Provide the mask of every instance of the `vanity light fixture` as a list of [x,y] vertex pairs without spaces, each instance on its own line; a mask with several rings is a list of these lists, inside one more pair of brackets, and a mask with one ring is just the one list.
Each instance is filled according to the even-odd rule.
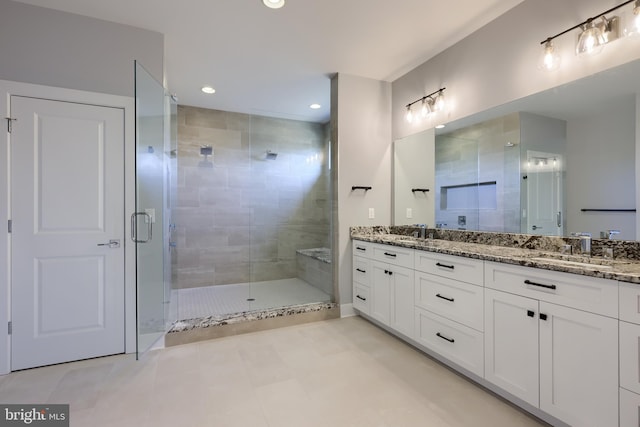
[[625,29],[625,35],[636,35],[640,34],[640,0],[635,0],[634,7],[632,12],[632,16],[630,17],[630,21]]
[[440,89],[413,101],[406,105],[407,112],[406,113],[406,119],[410,124],[413,120],[413,115],[412,106],[421,101],[421,114],[422,118],[428,116],[431,112],[442,111],[445,107],[444,89],[444,87]]
[[578,24],[544,40],[540,43],[543,47],[543,51],[542,58],[539,64],[539,68],[549,71],[555,70],[559,67],[560,57],[553,43],[553,40],[563,35],[576,29],[581,29],[576,48],[576,54],[581,56],[599,53],[606,44],[619,38],[620,34],[620,20],[618,16],[607,17],[606,15],[631,3],[634,3],[634,23],[637,22],[640,26],[640,0],[627,0],[620,4],[594,16]]
[[274,9],[278,9],[283,7],[285,3],[285,0],[262,0],[264,5],[270,8]]

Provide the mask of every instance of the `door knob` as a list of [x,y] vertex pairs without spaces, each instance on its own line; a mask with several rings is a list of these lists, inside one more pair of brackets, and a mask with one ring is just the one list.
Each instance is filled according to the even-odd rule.
[[106,246],[110,248],[119,248],[120,246],[120,240],[118,239],[112,239],[107,243],[100,243],[96,245],[99,246]]

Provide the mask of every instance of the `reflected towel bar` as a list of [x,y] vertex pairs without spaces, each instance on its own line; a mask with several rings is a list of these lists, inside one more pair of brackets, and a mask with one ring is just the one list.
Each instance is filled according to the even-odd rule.
[[581,212],[636,212],[636,209],[588,209],[585,208],[581,209]]

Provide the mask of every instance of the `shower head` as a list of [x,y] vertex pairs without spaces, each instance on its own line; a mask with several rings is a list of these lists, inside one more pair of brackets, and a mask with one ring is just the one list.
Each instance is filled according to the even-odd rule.
[[272,152],[271,150],[267,150],[266,155],[266,159],[269,160],[274,160],[277,158],[278,154],[279,153]]

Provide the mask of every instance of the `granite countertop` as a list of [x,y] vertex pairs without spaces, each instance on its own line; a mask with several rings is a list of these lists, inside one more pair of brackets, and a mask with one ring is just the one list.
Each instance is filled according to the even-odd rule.
[[512,247],[436,239],[420,239],[405,235],[360,233],[352,232],[351,238],[358,240],[391,245],[438,253],[537,268],[583,275],[632,283],[640,284],[640,261],[633,259],[605,259],[601,257],[590,257],[574,255],[562,255],[558,252],[546,251],[535,249]]

